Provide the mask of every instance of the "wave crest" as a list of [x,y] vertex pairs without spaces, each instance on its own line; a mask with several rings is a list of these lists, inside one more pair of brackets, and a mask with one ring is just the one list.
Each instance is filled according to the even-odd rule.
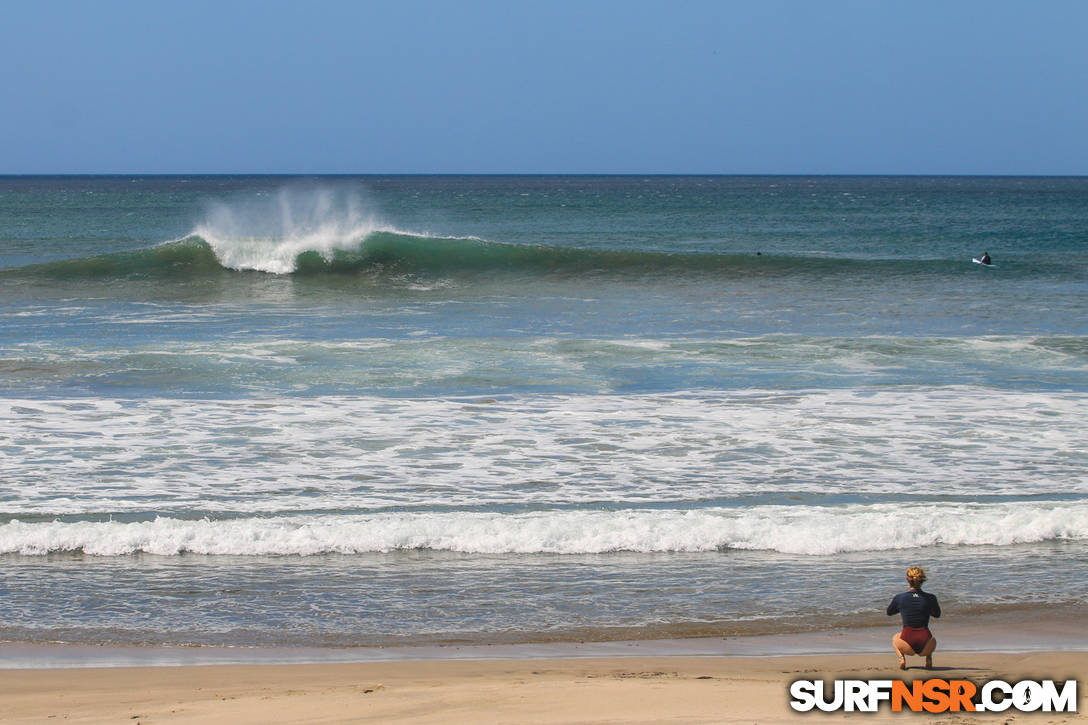
[[209,204],[203,221],[190,234],[205,241],[223,267],[237,271],[249,270],[280,274],[295,272],[300,255],[311,254],[330,262],[338,251],[355,251],[365,239],[376,232],[398,232],[394,228],[381,224],[373,214],[367,211],[357,195],[345,189],[316,188],[312,189],[283,188],[273,195],[231,203],[216,202]]
[[585,511],[551,511],[516,514],[460,512],[309,516],[215,520],[187,520],[165,517],[139,522],[60,522],[28,523],[14,520],[0,527],[0,553],[34,555],[76,550],[91,555],[116,556],[136,553],[256,556],[381,553],[404,550],[432,550],[480,554],[596,554],[616,552],[709,552],[727,550],[764,550],[796,555],[823,556],[847,552],[898,550],[939,545],[1010,545],[1056,540],[1088,540],[1088,502],[975,504],[968,510],[957,504],[914,504],[908,509],[892,504],[856,505],[839,507],[759,506],[744,509]]
[[897,276],[916,274],[967,274],[977,272],[961,260],[860,259],[803,256],[578,248],[490,241],[473,237],[432,235],[401,230],[382,221],[357,186],[345,184],[328,187],[288,186],[274,192],[257,192],[248,198],[208,202],[202,219],[187,236],[146,248],[4,270],[3,275],[72,279],[163,278],[189,279],[224,275],[230,271],[304,275],[345,274],[462,277],[500,272],[521,277],[607,275],[672,278],[678,276],[750,277]]

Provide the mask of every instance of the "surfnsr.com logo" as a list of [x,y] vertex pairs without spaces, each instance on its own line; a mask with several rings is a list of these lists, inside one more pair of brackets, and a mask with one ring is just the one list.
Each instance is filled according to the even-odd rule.
[[988,681],[979,686],[968,680],[927,679],[908,682],[896,680],[835,680],[829,693],[822,680],[796,680],[790,686],[791,706],[794,711],[806,712],[816,709],[827,712],[838,711],[876,712],[883,703],[888,703],[893,712],[904,711],[937,713],[950,712],[1000,712],[1013,708],[1022,712],[1077,712],[1077,680],[1068,680],[1060,684],[1053,680],[1007,682],[999,680]]

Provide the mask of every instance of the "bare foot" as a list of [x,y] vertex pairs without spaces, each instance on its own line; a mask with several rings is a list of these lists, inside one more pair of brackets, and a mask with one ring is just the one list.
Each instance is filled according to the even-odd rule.
[[[905,670],[907,669],[905,657],[901,653],[899,656],[899,670]],[[927,662],[929,661],[927,657]]]
[[925,669],[930,670],[928,669],[932,669],[932,656],[926,656],[925,663]]

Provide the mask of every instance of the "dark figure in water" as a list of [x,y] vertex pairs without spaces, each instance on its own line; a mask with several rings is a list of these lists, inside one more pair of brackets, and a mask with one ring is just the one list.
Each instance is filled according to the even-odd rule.
[[988,265],[992,264],[991,258],[987,251],[984,252],[980,260],[981,264]]
[[906,577],[910,589],[893,598],[887,609],[887,615],[900,614],[903,626],[902,631],[893,637],[893,647],[898,657],[900,669],[906,669],[906,656],[925,656],[925,668],[932,669],[932,655],[938,643],[928,628],[930,617],[940,618],[941,612],[936,596],[920,589],[927,576],[921,567],[913,566],[907,570]]

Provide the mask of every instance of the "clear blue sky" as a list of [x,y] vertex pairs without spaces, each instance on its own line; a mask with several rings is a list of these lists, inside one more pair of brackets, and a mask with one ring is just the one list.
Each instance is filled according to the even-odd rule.
[[794,0],[570,2],[360,0],[116,2],[6,2],[0,29],[0,173],[717,173],[1088,174],[1088,3],[1081,0]]

